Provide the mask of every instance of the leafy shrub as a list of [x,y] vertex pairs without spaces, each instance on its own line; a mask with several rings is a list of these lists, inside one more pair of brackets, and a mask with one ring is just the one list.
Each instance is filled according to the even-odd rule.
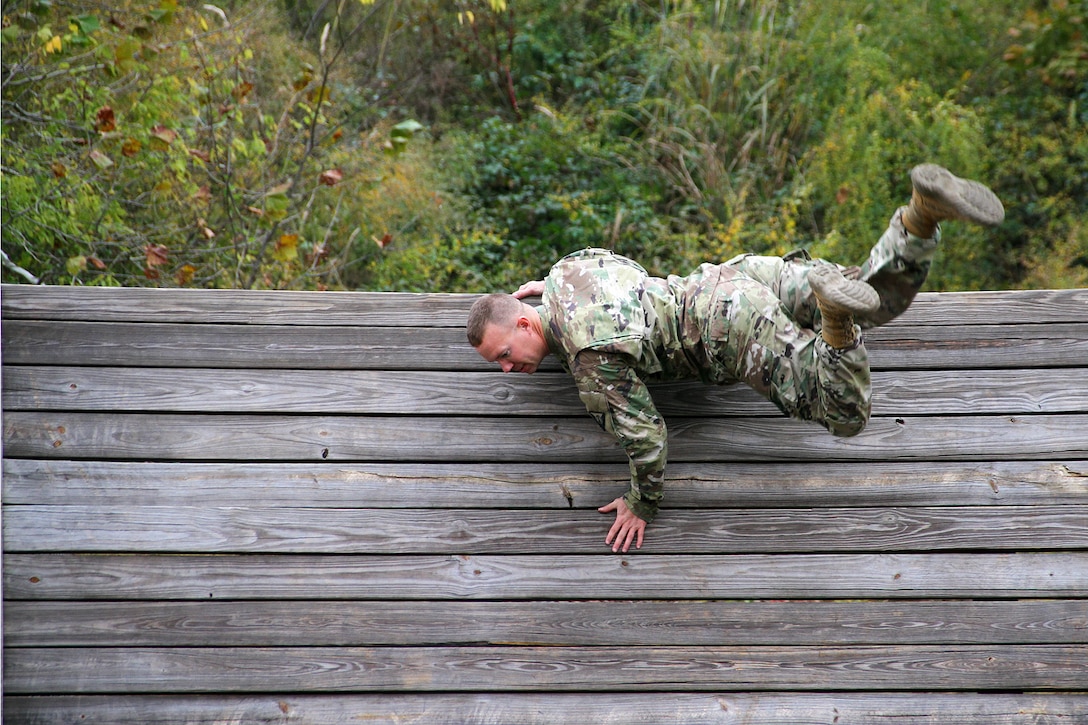
[[578,127],[578,121],[549,111],[537,114],[517,125],[494,117],[484,122],[471,144],[475,163],[466,193],[474,200],[476,218],[482,225],[499,231],[511,240],[519,258],[536,260],[537,271],[543,272],[557,257],[585,246],[605,246],[635,256],[652,247],[661,232],[647,187],[639,185],[639,171],[625,168],[602,140]]
[[[890,59],[871,48],[857,52],[846,77],[849,89],[823,141],[810,149],[805,166],[805,181],[812,186],[811,204],[803,215],[813,220],[814,254],[849,264],[861,264],[897,207],[910,201],[909,169],[920,162],[936,162],[955,170],[959,175],[985,178],[989,167],[983,118],[950,99],[942,98],[920,81],[897,85],[893,84]],[[986,264],[990,247],[982,242],[985,233],[977,229],[952,223],[946,225],[942,256],[930,276],[930,288],[966,286],[970,272],[976,273]]]
[[42,19],[35,31],[13,25],[5,30],[4,58],[16,71],[4,87],[5,186],[24,176],[45,193],[38,197],[5,194],[3,205],[3,247],[13,260],[47,282],[158,284],[246,287],[317,286],[332,260],[341,259],[328,246],[340,239],[340,197],[363,173],[356,163],[367,157],[338,151],[350,143],[336,104],[332,49],[323,47],[309,64],[300,50],[288,63],[271,63],[269,57],[283,55],[284,36],[271,32],[279,21],[258,9],[231,20],[211,5],[191,10],[165,0],[147,16],[137,4],[106,8],[89,2],[84,14],[65,25],[62,8],[36,0]]
[[368,269],[369,287],[377,290],[423,292],[440,292],[454,290],[468,292],[512,291],[529,278],[523,274],[523,261],[508,257],[508,241],[492,233],[468,230],[458,234],[447,234],[430,239],[420,240],[403,250],[374,259]]

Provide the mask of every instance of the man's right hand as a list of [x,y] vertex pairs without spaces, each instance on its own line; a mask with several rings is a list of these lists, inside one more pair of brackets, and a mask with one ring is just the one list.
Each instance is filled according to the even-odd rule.
[[513,297],[520,299],[528,297],[537,297],[543,294],[545,284],[543,280],[525,282],[518,290],[513,293]]
[[598,509],[600,513],[616,512],[616,519],[606,537],[605,541],[606,545],[612,545],[612,552],[628,552],[630,545],[635,542],[636,548],[641,548],[643,541],[646,522],[633,513],[628,507],[624,499],[620,497]]

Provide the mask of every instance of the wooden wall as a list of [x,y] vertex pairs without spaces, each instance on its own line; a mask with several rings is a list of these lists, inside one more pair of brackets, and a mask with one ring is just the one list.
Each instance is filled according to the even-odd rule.
[[4,710],[11,723],[597,723],[1088,723],[1088,290],[922,295],[905,317],[867,335],[874,372],[874,418],[861,436],[838,440],[814,425],[790,421],[746,389],[677,384],[655,389],[672,434],[666,505],[639,552],[613,554],[603,541],[611,520],[595,511],[627,488],[623,453],[585,414],[570,381],[553,363],[531,377],[490,371],[463,339],[470,296],[3,287],[3,380]]

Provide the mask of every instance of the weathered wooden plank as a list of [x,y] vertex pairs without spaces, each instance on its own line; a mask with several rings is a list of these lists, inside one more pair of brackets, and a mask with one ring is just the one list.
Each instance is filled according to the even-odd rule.
[[[267,325],[216,325],[96,323],[4,320],[5,364],[130,365],[137,359],[142,366],[155,367],[301,368],[318,370],[347,369],[396,369],[485,370],[489,367],[469,345],[462,329],[413,327],[391,328]],[[560,369],[553,360],[552,370]]]
[[5,557],[4,589],[7,599],[192,599],[369,599],[663,599],[917,598],[1088,597],[1088,552],[977,554],[652,555],[612,555],[606,551],[599,555],[440,555],[412,556],[204,555],[10,554]]
[[419,646],[492,644],[557,645],[700,646],[783,645],[799,646],[941,644],[1088,644],[1088,611],[1083,600],[954,601],[571,601],[485,602],[463,601],[303,601],[55,602],[45,601],[7,602],[4,609],[6,647],[80,646]]
[[[393,328],[271,325],[145,324],[18,320],[4,320],[3,337],[6,364],[127,366],[138,360],[143,367],[293,368],[323,370],[388,369],[494,371],[468,344],[462,328],[397,327]],[[1084,366],[1088,361],[1088,321],[1049,324],[1018,324],[941,327],[933,325],[890,325],[865,332],[866,343],[873,369],[927,369],[1046,368],[1060,366]],[[542,363],[541,372],[557,372],[561,368],[552,356]]]
[[862,723],[878,725],[1073,725],[1088,718],[1088,696],[1075,694],[941,693],[757,693],[649,693],[573,694],[551,693],[486,694],[300,695],[292,692],[272,695],[77,696],[5,698],[5,712],[25,725],[69,725],[75,722],[98,725],[220,725],[224,723],[321,725],[361,721],[378,725],[510,725],[585,725],[589,723],[667,723],[671,725],[828,725],[832,723]]
[[[585,409],[569,376],[559,373],[545,373],[519,378],[495,373],[406,371],[213,370],[188,368],[130,368],[9,366],[4,369],[3,406],[5,410],[216,412],[243,412],[462,415],[579,415]],[[873,373],[873,407],[875,415],[1010,414],[1081,412],[1088,410],[1088,367],[1056,370],[978,370],[967,376],[949,375],[948,371],[895,371]],[[651,386],[660,411],[666,416],[717,417],[724,415],[781,415],[777,408],[743,384],[723,387],[686,382]]]
[[[82,459],[306,461],[318,462],[371,461],[428,461],[593,462],[626,460],[616,441],[586,416],[549,418],[400,417],[143,414],[126,415],[72,412],[8,412],[4,417],[5,454],[10,457]],[[778,418],[690,419],[676,418],[669,421],[671,461],[850,460],[884,460],[892,450],[898,460],[1046,459],[1088,457],[1088,414],[1068,415],[952,417],[903,417],[873,419],[862,433],[850,438],[835,438],[814,423]]]
[[[2,473],[3,499],[6,504],[137,505],[247,506],[258,500],[265,506],[358,506],[402,508],[595,508],[625,490],[630,476],[626,464],[360,464],[316,467],[309,464],[212,463],[166,463],[4,459]],[[1088,460],[1058,460],[1049,461],[897,462],[840,463],[818,466],[805,463],[678,463],[670,466],[665,508],[751,508],[755,507],[1061,505],[1088,504]]]
[[919,325],[890,325],[865,332],[866,346],[874,369],[930,368],[935,369],[1009,368],[1018,369],[1071,365],[1078,366],[1084,364],[1086,353],[1083,324],[1071,323],[1052,325],[946,327]]
[[1039,290],[921,293],[910,307],[894,324],[919,324],[952,326],[986,324],[993,321],[996,308],[1008,319],[1025,319],[1037,324],[1083,321],[1088,310],[1088,289],[1068,289],[1064,290]]
[[[119,410],[123,411],[332,413],[371,414],[481,415],[532,412],[539,415],[585,413],[570,377],[559,373],[543,373],[524,380],[490,372],[360,371],[265,369],[245,370],[214,370],[187,368],[122,368],[9,366],[4,369],[4,410]],[[749,389],[699,387],[717,396],[715,401],[757,414],[777,410]],[[710,405],[689,394],[693,402],[701,403],[702,412],[709,413]],[[1088,369],[1084,370],[1085,387],[1088,398]],[[1053,377],[1052,371],[1039,377]]]
[[275,324],[295,326],[392,326],[463,327],[470,306],[477,295],[351,292],[262,291],[206,289],[108,288],[53,286],[4,285],[2,300],[4,318],[12,319],[75,320],[234,324]]
[[[317,292],[116,288],[4,285],[2,289],[2,315],[10,319],[203,322],[248,324],[254,319],[288,325],[416,325],[462,327],[469,307],[478,295],[350,292]],[[1023,319],[1038,324],[1084,321],[1088,303],[1088,291],[1081,289],[1059,290],[1018,290],[986,292],[921,293],[901,319],[901,323],[956,326],[992,323],[996,308],[1008,319]]]
[[[305,507],[125,506],[32,505],[7,507],[3,516],[3,543],[5,552],[315,553],[328,554],[592,553],[600,550],[609,521],[594,511],[537,511],[527,515],[524,510],[407,510]],[[1018,551],[1088,548],[1088,506],[982,507],[689,510],[668,511],[655,520],[652,535],[643,550],[648,553],[789,553],[963,550]]]
[[950,645],[942,646],[850,647],[593,647],[266,648],[16,648],[5,650],[5,691],[12,694],[184,692],[230,691],[245,692],[517,691],[711,691],[759,689],[838,690],[928,689],[993,691],[1079,689],[1088,678],[1088,664],[1083,647],[1054,645]]

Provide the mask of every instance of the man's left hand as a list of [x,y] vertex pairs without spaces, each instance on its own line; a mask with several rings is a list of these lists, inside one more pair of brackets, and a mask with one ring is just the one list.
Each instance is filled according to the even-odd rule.
[[641,548],[643,541],[646,522],[630,511],[623,498],[621,497],[597,510],[602,513],[616,512],[616,519],[606,537],[605,544],[614,544],[612,549],[615,553],[621,550],[626,554],[633,540],[637,548]]
[[545,287],[545,282],[542,280],[537,280],[524,283],[519,289],[512,293],[515,298],[522,299],[529,297],[537,297],[542,295]]

